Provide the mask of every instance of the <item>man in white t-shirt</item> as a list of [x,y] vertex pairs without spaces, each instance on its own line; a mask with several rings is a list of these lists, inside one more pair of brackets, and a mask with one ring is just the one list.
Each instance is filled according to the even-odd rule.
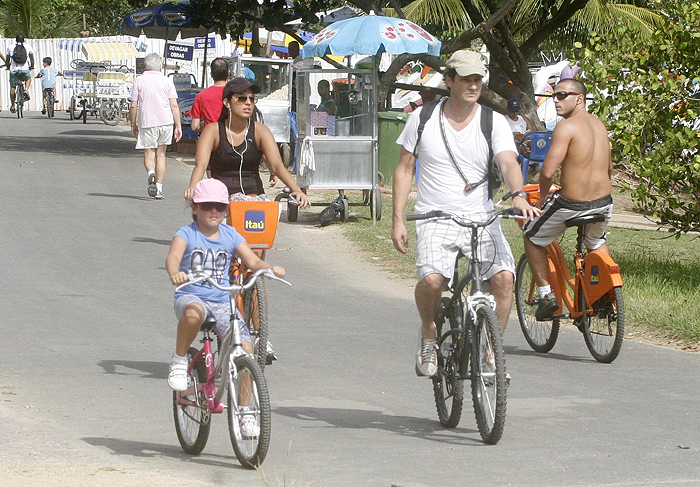
[[[478,217],[493,210],[493,204],[488,195],[488,183],[481,184],[466,192],[465,182],[451,159],[442,137],[441,122],[444,126],[447,141],[459,167],[469,181],[482,181],[487,174],[489,150],[488,144],[481,131],[481,107],[477,102],[482,90],[482,79],[487,74],[479,53],[465,50],[454,53],[448,62],[444,76],[451,97],[440,102],[427,122],[417,148],[416,143],[421,108],[412,113],[396,143],[402,146],[400,159],[393,181],[393,220],[392,241],[399,252],[406,253],[408,237],[403,214],[411,187],[417,153],[420,164],[420,174],[415,212],[419,213],[435,210],[443,210]],[[452,276],[456,256],[459,250],[469,256],[470,236],[451,220],[431,221],[417,221],[417,268],[419,281],[415,289],[415,298],[421,320],[421,343],[416,359],[416,371],[419,376],[433,376],[437,370],[435,349],[436,337],[435,319],[444,286]],[[510,249],[497,221],[486,229],[492,237],[481,240],[479,252],[483,260],[494,263],[484,268],[483,279],[489,281],[492,294],[497,302],[496,312],[503,333],[511,307],[515,264]],[[504,115],[493,113],[492,147],[508,190],[514,193],[512,205],[530,219],[540,212],[527,203],[522,187],[521,172],[516,160],[516,149],[511,130]]]
[[506,119],[510,125],[515,141],[521,141],[524,135],[527,131],[534,130],[528,119],[523,116],[519,113],[521,109],[519,98],[510,98],[507,102],[507,115]]
[[30,73],[34,68],[34,52],[32,46],[25,42],[25,36],[20,34],[15,37],[15,43],[9,45],[5,53],[5,63],[10,72],[10,85],[11,111],[15,113],[15,87],[19,82],[24,82],[25,86],[25,100],[29,101],[29,90],[32,78]]

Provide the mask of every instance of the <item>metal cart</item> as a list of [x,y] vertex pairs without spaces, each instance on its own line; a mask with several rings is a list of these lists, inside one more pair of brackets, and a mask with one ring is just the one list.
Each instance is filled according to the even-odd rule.
[[117,125],[128,112],[128,98],[133,80],[133,71],[125,65],[120,64],[113,64],[109,61],[85,61],[81,59],[74,59],[71,63],[72,70],[64,73],[66,85],[73,90],[68,109],[71,120],[81,120],[86,123],[88,115],[98,116],[106,125]]
[[[376,69],[319,69],[306,65],[296,72],[297,104],[297,182],[303,190],[338,190],[340,197],[336,200],[343,206],[340,215],[342,222],[347,221],[350,205],[369,205],[373,223],[381,218],[381,197],[378,182],[378,134],[376,89],[378,82]],[[322,79],[329,80],[336,108],[334,115],[316,109],[321,101],[316,87]],[[363,202],[350,203],[345,195],[344,190],[363,190]],[[287,203],[287,216],[289,221],[296,221],[298,214],[298,206]],[[313,203],[324,206],[328,203]]]
[[262,114],[264,123],[271,131],[280,148],[283,160],[286,167],[291,165],[292,154],[289,145],[291,138],[291,129],[290,108],[292,104],[292,79],[293,73],[292,60],[286,59],[255,57],[245,57],[241,56],[236,59],[236,76],[243,76],[254,77],[256,83],[261,88],[256,105]]

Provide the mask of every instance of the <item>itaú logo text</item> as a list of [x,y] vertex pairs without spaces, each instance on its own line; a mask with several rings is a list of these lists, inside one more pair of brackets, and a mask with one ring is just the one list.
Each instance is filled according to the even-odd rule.
[[265,229],[265,212],[256,210],[250,210],[245,212],[244,219],[244,230],[248,232],[263,232]]

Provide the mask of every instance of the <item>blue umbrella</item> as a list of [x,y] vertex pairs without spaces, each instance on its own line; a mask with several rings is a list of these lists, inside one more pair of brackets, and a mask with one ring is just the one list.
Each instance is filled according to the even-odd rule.
[[346,56],[354,54],[365,55],[373,55],[385,52],[392,54],[423,54],[440,55],[441,42],[426,31],[414,23],[403,19],[383,16],[367,15],[338,21],[330,25],[314,36],[303,48],[303,58],[320,57],[327,55]]
[[169,3],[155,4],[133,12],[124,17],[120,26],[120,33],[137,37],[143,32],[147,37],[160,39],[175,40],[180,33],[180,38],[203,37],[213,30],[213,24],[199,21],[196,11],[189,6],[189,2],[183,2],[178,4]]

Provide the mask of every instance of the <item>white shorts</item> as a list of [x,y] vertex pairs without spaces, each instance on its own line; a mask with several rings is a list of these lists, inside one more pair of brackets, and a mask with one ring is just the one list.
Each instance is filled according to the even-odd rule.
[[[467,258],[471,258],[471,229],[462,227],[451,220],[425,221],[416,221],[417,245],[417,253],[416,264],[419,281],[429,274],[439,273],[449,279],[453,277],[454,267],[457,255],[460,250]],[[514,274],[515,264],[510,247],[501,230],[500,222],[497,220],[487,227],[479,230],[478,258],[481,263],[482,280],[487,280],[499,272],[508,271]],[[473,218],[486,219],[486,214],[473,215]]]
[[137,138],[136,149],[155,149],[161,146],[165,146],[170,145],[172,141],[174,128],[173,125],[163,125],[165,126],[149,127],[143,129],[139,128]]
[[606,215],[605,221],[586,225],[584,243],[587,248],[593,250],[605,243],[607,223],[612,215],[613,205],[611,196],[591,201],[575,201],[562,197],[558,192],[549,195],[542,207],[542,213],[539,217],[524,224],[523,228],[524,236],[534,244],[542,247],[546,247],[564,233],[566,229],[565,222],[572,218],[598,214]]

